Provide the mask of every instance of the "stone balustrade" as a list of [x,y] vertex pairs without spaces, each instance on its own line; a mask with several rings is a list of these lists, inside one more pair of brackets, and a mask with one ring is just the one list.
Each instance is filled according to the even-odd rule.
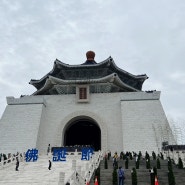
[[14,153],[13,155],[11,154],[8,155],[7,159],[4,159],[3,153],[2,155],[1,153],[2,157],[1,155],[0,169],[3,168],[7,167],[16,163],[16,159],[20,160],[18,161],[21,162],[25,161],[24,156],[24,154],[22,153],[18,153],[15,155]]
[[[61,178],[59,180],[59,185],[65,185],[68,181],[70,184],[71,185],[80,185],[85,184],[90,181],[91,178],[95,170],[96,169],[97,169],[103,157],[103,152],[101,151],[97,152],[95,152],[90,159],[88,163],[86,163],[84,171],[81,170],[83,169],[79,166],[76,166],[76,160],[73,160],[72,163],[72,167],[73,171],[70,177],[64,182],[64,179],[66,178]],[[81,155],[78,155],[77,153],[73,155],[68,155],[67,158],[75,158],[80,156],[81,158]],[[63,175],[61,174],[60,173],[60,177]],[[63,174],[64,175],[65,177],[65,174]]]
[[185,167],[185,150],[172,150],[174,151],[169,150],[167,151],[162,151],[162,153],[164,157],[164,159],[168,159],[169,157],[176,163],[174,164],[178,164],[179,157],[180,158],[181,158],[183,163],[183,167]]

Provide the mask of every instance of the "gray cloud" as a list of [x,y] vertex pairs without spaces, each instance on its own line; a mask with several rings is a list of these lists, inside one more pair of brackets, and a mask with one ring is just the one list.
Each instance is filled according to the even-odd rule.
[[184,62],[185,54],[184,50],[185,34],[185,4],[184,0],[150,0],[134,1],[124,0],[107,1],[93,0],[86,1],[82,0],[77,1],[73,0],[65,1],[57,0],[53,1],[45,0],[30,0],[29,2],[24,0],[1,0],[0,5],[0,83],[1,88],[0,105],[0,116],[4,110],[6,105],[6,96],[13,96],[18,97],[22,94],[32,94],[36,89],[27,83],[32,79],[39,79],[51,70],[53,66],[53,61],[57,58],[65,63],[74,64],[79,64],[85,62],[85,52],[90,49],[96,51],[96,61],[101,62],[111,55],[115,61],[117,66],[133,74],[147,74],[150,78],[144,83],[143,90],[149,90],[154,89],[162,91],[161,96],[161,100],[167,115],[172,116],[174,119],[179,117],[183,119],[185,110],[184,105],[184,97],[185,89],[184,84],[185,66]]

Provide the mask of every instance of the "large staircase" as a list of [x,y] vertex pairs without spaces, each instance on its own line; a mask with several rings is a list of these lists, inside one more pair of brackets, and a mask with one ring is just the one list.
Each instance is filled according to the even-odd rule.
[[[15,171],[15,161],[14,161],[3,166],[0,166],[0,185],[58,185],[61,177],[60,176],[61,173],[65,174],[64,178],[64,182],[67,182],[68,180],[74,172],[73,167],[74,161],[75,159],[75,167],[78,171],[79,172],[85,174],[85,171],[90,168],[87,167],[92,164],[92,161],[82,160],[81,159],[81,155],[75,156],[76,155],[67,156],[67,157],[66,161],[52,162],[52,166],[50,171],[48,168],[49,162],[49,158],[51,161],[51,156],[43,155],[41,155],[36,162],[25,162],[24,160],[20,161],[19,170],[20,171]],[[94,157],[93,160],[95,160]]]
[[[108,169],[104,169],[104,160],[101,161],[100,166],[100,184],[103,185],[112,185],[112,181],[113,165],[112,159],[111,157],[108,161]],[[146,169],[146,163],[145,159],[141,159],[139,169],[136,169],[137,173],[137,178],[138,182],[137,185],[150,185],[151,183],[150,178],[150,174],[149,169]],[[168,182],[168,162],[169,161],[160,159],[161,169],[157,169],[157,173],[158,177],[159,185],[169,185]],[[122,160],[122,159],[118,161],[118,166],[122,166],[124,168],[125,174],[125,184],[123,185],[132,185],[131,172],[132,168],[135,167],[135,159],[129,161],[128,169],[125,169],[125,160]],[[176,165],[173,165],[173,170],[175,178],[176,184],[177,185],[185,185],[185,170],[183,169],[178,169]],[[151,159],[151,167],[157,166],[156,161],[156,160]]]
[[[60,177],[61,172],[65,173],[65,183],[70,177],[73,172],[72,163],[75,157],[76,161],[76,167],[77,171],[81,171],[81,174],[84,174],[85,171],[89,173],[88,166],[92,166],[94,159],[90,161],[82,161],[78,155],[79,159],[75,156],[68,157],[67,162],[52,162],[52,166],[51,170],[48,170],[48,161],[51,157],[45,155],[39,156],[38,162],[20,162],[19,171],[15,171],[15,164],[14,162],[9,165],[5,165],[4,167],[0,166],[0,185],[58,185]],[[100,163],[100,185],[112,185],[112,180],[113,166],[112,157],[108,161],[108,169],[104,169],[104,159]],[[146,169],[146,163],[145,159],[141,159],[139,169],[137,169],[137,175],[138,185],[151,185],[150,178],[150,174],[149,169]],[[157,169],[158,178],[159,182],[159,185],[168,185],[168,161],[160,159],[161,169]],[[132,185],[131,172],[132,168],[135,167],[135,159],[129,161],[128,169],[125,169],[125,160],[118,160],[118,166],[122,166],[124,168],[126,180],[124,185]],[[176,185],[185,185],[185,169],[178,169],[176,165],[173,165],[173,170],[175,178]],[[151,167],[156,166],[156,160],[151,159]],[[90,180],[90,185],[94,185],[94,176]],[[84,182],[79,184],[82,185],[85,183]]]

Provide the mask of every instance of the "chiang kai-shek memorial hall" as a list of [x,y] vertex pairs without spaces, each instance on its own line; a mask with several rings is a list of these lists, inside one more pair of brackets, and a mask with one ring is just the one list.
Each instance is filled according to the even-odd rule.
[[93,146],[96,151],[100,150],[116,152],[125,151],[160,152],[163,143],[175,144],[174,138],[172,133],[160,100],[160,91],[142,91],[142,86],[144,82],[148,78],[146,74],[138,75],[134,75],[119,68],[115,63],[112,56],[103,61],[98,63],[94,60],[95,54],[92,50],[86,53],[87,59],[84,63],[77,65],[68,65],[56,59],[52,70],[47,74],[38,80],[31,80],[30,84],[34,86],[37,90],[31,95],[22,96],[19,98],[7,97],[7,105],[0,121],[0,151],[9,152],[26,151],[31,148],[37,148],[40,153],[45,153],[49,143],[52,147],[71,146],[78,146],[89,145]]

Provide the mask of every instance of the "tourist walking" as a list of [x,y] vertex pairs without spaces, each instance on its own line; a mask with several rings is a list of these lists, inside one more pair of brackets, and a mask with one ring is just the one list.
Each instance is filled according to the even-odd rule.
[[15,170],[18,171],[19,165],[19,161],[17,157],[16,160],[16,166]]
[[49,160],[49,165],[48,169],[51,170],[51,166],[52,166],[51,160]]
[[125,180],[124,172],[123,168],[120,166],[118,170],[119,184],[117,185],[124,185],[124,178]]
[[47,150],[47,156],[51,151],[50,144],[49,143]]

